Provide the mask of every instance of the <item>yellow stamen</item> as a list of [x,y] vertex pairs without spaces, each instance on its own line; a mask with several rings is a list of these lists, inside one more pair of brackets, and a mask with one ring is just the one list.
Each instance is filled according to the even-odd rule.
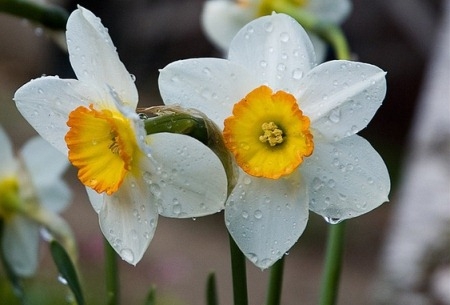
[[268,123],[266,122],[262,124],[263,135],[260,136],[259,139],[262,143],[268,142],[270,146],[274,146],[283,142],[283,131],[280,129],[278,127],[274,122],[270,122]]
[[[276,11],[280,13],[285,13],[289,15],[289,9],[294,10],[298,8],[304,7],[308,4],[309,0],[259,0],[259,3],[257,13],[258,16],[262,16],[269,15],[274,11]],[[287,9],[279,11],[280,7],[284,7]],[[240,2],[242,1],[238,1],[238,3]]]
[[138,147],[135,136],[134,131],[128,118],[116,110],[103,109],[99,110],[94,109],[92,104],[89,108],[81,106],[70,112],[67,124],[70,128],[65,138],[69,151],[69,159],[73,165],[79,169],[78,176],[82,183],[100,193],[105,192],[110,195],[117,191],[127,173],[132,170],[137,155]]
[[292,172],[303,162],[303,158],[311,155],[314,147],[312,134],[309,129],[310,121],[299,108],[295,97],[285,91],[279,91],[274,94],[268,86],[262,86],[253,90],[243,99],[234,105],[233,114],[225,120],[223,134],[226,147],[232,152],[238,165],[247,173],[253,176],[277,179]]

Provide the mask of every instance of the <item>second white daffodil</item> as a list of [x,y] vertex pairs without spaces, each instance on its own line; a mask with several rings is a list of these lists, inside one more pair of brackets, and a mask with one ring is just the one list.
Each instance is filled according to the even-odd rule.
[[373,65],[339,60],[316,65],[313,47],[305,31],[293,18],[283,14],[273,14],[255,20],[241,29],[231,43],[228,59],[205,58],[184,60],[173,63],[161,70],[159,85],[164,102],[201,110],[222,129],[225,143],[240,169],[238,182],[228,199],[225,210],[225,221],[230,233],[243,253],[259,268],[267,268],[284,255],[300,237],[307,223],[309,209],[319,214],[332,223],[364,214],[386,201],[390,188],[390,180],[384,162],[368,142],[356,134],[367,125],[381,104],[386,92],[385,72]]
[[56,76],[42,77],[31,81],[23,86],[16,92],[14,99],[20,112],[40,134],[62,152],[66,154],[73,165],[78,168],[78,177],[87,188],[92,205],[99,214],[100,226],[106,238],[123,259],[135,265],[142,257],[154,234],[159,214],[170,217],[195,217],[216,213],[223,208],[227,192],[227,178],[221,162],[214,153],[198,141],[188,136],[165,133],[146,135],[143,123],[136,112],[138,95],[133,79],[120,60],[106,28],[101,23],[90,11],[80,7],[70,15],[67,25],[67,42],[70,60],[77,79],[61,79]]

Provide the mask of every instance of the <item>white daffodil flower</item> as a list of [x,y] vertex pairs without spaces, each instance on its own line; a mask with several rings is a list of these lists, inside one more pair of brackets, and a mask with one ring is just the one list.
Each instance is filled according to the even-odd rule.
[[12,145],[4,131],[0,126],[0,220],[2,224],[1,249],[8,264],[17,276],[28,277],[35,273],[38,262],[39,231],[44,227],[52,234],[56,235],[62,242],[69,254],[75,257],[73,235],[66,222],[57,215],[69,204],[71,193],[61,177],[69,164],[66,158],[39,136],[30,140],[20,150],[18,159],[14,156]]
[[138,101],[138,95],[133,76],[128,72],[120,60],[106,28],[101,23],[99,19],[86,9],[80,7],[69,16],[66,33],[70,62],[78,79],[61,79],[57,77],[42,77],[31,81],[20,88],[16,93],[14,99],[20,112],[38,132],[42,136],[62,152],[66,154],[73,165],[78,168],[78,177],[87,188],[89,197],[94,208],[98,212],[101,230],[116,252],[127,262],[134,265],[141,259],[154,234],[159,214],[170,217],[196,217],[215,213],[223,209],[227,193],[227,179],[222,164],[215,154],[199,141],[185,135],[163,133],[146,136],[144,125],[135,111]]
[[238,182],[228,199],[225,209],[225,221],[230,233],[244,254],[256,265],[263,269],[269,267],[291,248],[301,235],[307,223],[309,208],[333,223],[363,214],[386,202],[390,187],[388,172],[382,159],[367,141],[355,134],[367,125],[381,104],[386,92],[385,72],[373,65],[340,60],[327,62],[316,66],[313,47],[304,29],[292,18],[283,14],[274,14],[253,20],[239,32],[231,43],[228,59],[207,58],[182,60],[170,64],[161,71],[159,81],[160,90],[165,104],[179,103],[184,107],[196,108],[203,112],[223,130],[224,141],[240,169]]
[[[249,22],[257,18],[265,15],[269,15],[276,10],[273,6],[284,2],[291,7],[297,8],[325,23],[340,24],[346,19],[351,10],[351,4],[350,0],[249,0],[207,0],[204,5],[201,17],[202,26],[206,35],[212,43],[222,50],[227,51],[233,38],[241,28]],[[311,39],[313,43],[318,62],[322,62],[325,57],[326,51],[326,44],[316,35],[309,33]]]

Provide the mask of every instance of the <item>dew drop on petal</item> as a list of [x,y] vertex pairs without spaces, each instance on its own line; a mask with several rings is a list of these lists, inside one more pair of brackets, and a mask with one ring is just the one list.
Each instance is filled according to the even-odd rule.
[[328,117],[329,120],[334,123],[339,123],[341,116],[341,111],[338,109],[333,109],[330,113]]
[[290,37],[289,38],[289,34],[286,32],[282,32],[280,35],[280,40],[283,42],[288,42]]
[[261,219],[263,215],[262,211],[260,210],[256,210],[254,213],[254,217],[257,219]]
[[272,32],[273,30],[273,24],[271,22],[267,22],[264,26],[264,28],[266,31],[267,32]]
[[132,263],[134,259],[134,255],[131,249],[125,248],[121,250],[120,251],[120,255],[122,259],[129,263]]
[[293,79],[298,80],[302,78],[303,77],[303,73],[302,70],[297,68],[298,69],[294,69],[292,73],[292,75]]
[[324,216],[325,221],[329,223],[330,224],[337,224],[341,222],[342,220],[339,218],[328,217]]

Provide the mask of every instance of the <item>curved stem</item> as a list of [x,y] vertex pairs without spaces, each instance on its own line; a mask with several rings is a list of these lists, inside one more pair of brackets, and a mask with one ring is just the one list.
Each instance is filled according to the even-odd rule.
[[345,222],[333,225],[329,225],[329,229],[324,268],[324,272],[322,276],[322,280],[320,292],[320,296],[319,305],[332,305],[336,303],[338,293],[344,246],[345,228]]
[[107,305],[119,305],[119,277],[117,257],[115,250],[114,250],[106,239],[104,239],[105,263],[106,290],[107,296]]
[[266,304],[269,305],[279,305],[281,300],[282,288],[284,268],[284,262],[285,256],[284,256],[274,264],[271,268],[270,272],[269,287]]
[[64,31],[66,29],[66,25],[69,14],[62,8],[57,6],[40,4],[35,1],[4,0],[0,0],[0,11],[28,19],[32,21],[37,22],[48,28],[56,30],[60,30]]
[[229,236],[232,271],[233,293],[234,301],[234,305],[248,305],[247,287],[246,272],[246,263],[244,254],[240,250],[234,241],[230,234]]

